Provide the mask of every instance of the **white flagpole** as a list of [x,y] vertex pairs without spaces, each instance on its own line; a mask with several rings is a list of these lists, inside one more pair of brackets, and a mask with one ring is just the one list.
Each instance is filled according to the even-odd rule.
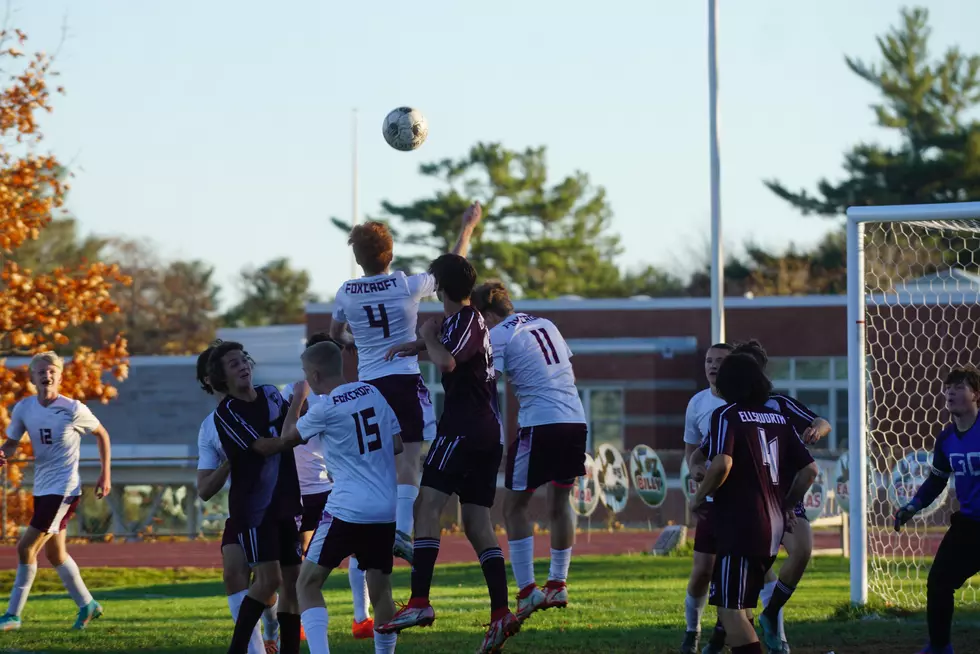
[[[351,223],[352,227],[358,225],[360,220],[358,202],[358,121],[357,110],[356,108],[352,110],[351,140],[352,164],[351,182],[352,186],[351,192],[352,212]],[[359,276],[357,264],[352,250],[350,255],[351,277],[352,279]]]
[[724,264],[722,242],[720,194],[720,166],[718,110],[717,31],[718,9],[716,0],[708,0],[708,45],[709,93],[710,164],[711,224],[711,330],[713,343],[724,342],[726,336],[724,306]]

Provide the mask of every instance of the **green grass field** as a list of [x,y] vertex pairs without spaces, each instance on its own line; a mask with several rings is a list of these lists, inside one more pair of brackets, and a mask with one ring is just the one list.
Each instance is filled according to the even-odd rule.
[[[148,652],[217,653],[226,651],[232,626],[218,571],[190,569],[171,570],[102,568],[83,570],[88,585],[107,613],[82,634],[69,631],[76,610],[51,569],[41,569],[24,614],[24,627],[19,631],[0,634],[0,652]],[[686,557],[633,556],[585,557],[574,560],[570,578],[571,607],[535,615],[506,647],[506,652],[544,654],[609,654],[674,652],[683,635],[683,602],[690,559]],[[847,561],[836,558],[815,558],[805,580],[787,608],[787,628],[794,654],[871,654],[915,652],[925,640],[924,616],[857,615],[843,608],[848,598]],[[399,639],[398,652],[405,654],[471,653],[479,646],[488,613],[488,601],[481,571],[477,565],[447,565],[437,567],[433,585],[433,603],[439,616],[433,628],[405,632]],[[350,637],[351,608],[346,573],[340,570],[328,582],[324,592],[331,617],[331,651],[337,654],[374,653],[370,641],[355,641]],[[964,652],[977,640],[980,612],[961,608],[955,619],[954,640]],[[399,569],[393,577],[397,598],[407,599],[408,570]],[[1,571],[0,588],[9,589],[14,571]],[[714,611],[709,607],[705,621],[708,628],[714,623]],[[540,561],[536,569],[542,575],[547,565]]]

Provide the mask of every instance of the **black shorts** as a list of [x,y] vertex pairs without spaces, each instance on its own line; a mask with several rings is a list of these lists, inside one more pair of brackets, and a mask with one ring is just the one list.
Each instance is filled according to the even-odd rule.
[[760,594],[765,582],[765,576],[775,560],[776,556],[744,556],[732,554],[717,555],[713,570],[709,596],[709,603],[713,606],[735,610],[756,608]]
[[711,518],[713,507],[712,503],[706,503],[705,506],[697,516],[697,520],[694,543],[694,552],[714,555],[717,551],[717,542]]
[[517,491],[532,491],[549,482],[570,487],[576,478],[585,474],[585,454],[588,430],[584,423],[557,423],[521,428],[516,439],[511,442],[507,454],[505,485],[507,489]]
[[382,523],[362,524],[346,522],[326,513],[318,526],[306,552],[306,558],[327,569],[337,568],[349,556],[355,556],[360,570],[374,569],[390,575],[393,565],[393,549],[395,537],[395,523]]
[[494,503],[498,473],[502,456],[502,445],[485,437],[463,436],[439,436],[430,449],[424,463],[421,484],[449,495],[456,494],[460,503],[491,507]]
[[302,561],[302,551],[295,519],[280,520],[276,519],[271,519],[262,523],[259,527],[247,528],[238,532],[237,538],[244,551],[248,563],[253,566],[257,564],[277,561],[283,566],[299,565]]
[[222,534],[221,543],[221,548],[223,548],[227,545],[240,545],[238,538],[238,533],[230,525],[230,520],[226,520]]
[[370,380],[366,382],[378,389],[393,411],[400,425],[402,441],[408,443],[431,441],[435,435],[436,425],[434,409],[430,394],[420,374],[397,374]]
[[302,496],[303,511],[300,521],[299,531],[302,533],[307,532],[314,531],[320,523],[330,490],[322,493],[312,494]]
[[43,495],[34,497],[34,503],[33,514],[29,524],[40,532],[46,534],[57,534],[66,529],[68,523],[75,512],[81,496]]

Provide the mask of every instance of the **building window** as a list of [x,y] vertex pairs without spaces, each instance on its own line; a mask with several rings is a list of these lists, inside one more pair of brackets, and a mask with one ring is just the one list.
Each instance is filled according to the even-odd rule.
[[813,449],[840,451],[847,448],[848,411],[847,400],[847,359],[843,357],[798,357],[794,358],[774,358],[769,361],[768,371],[777,391],[794,398],[805,404],[813,411],[830,422],[834,429],[828,437],[813,445]]
[[583,403],[589,428],[587,449],[594,454],[600,445],[607,443],[622,451],[625,443],[624,434],[624,393],[622,389],[612,388],[592,388],[579,386],[579,394]]

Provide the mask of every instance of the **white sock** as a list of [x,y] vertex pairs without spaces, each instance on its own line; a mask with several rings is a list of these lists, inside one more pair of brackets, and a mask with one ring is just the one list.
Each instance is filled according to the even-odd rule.
[[518,589],[522,590],[528,586],[535,583],[535,578],[533,566],[533,551],[534,537],[533,536],[518,540],[508,540],[509,556],[513,573]]
[[549,577],[549,581],[559,581],[563,582],[567,581],[568,572],[572,553],[572,548],[560,550],[556,550],[552,548],[551,553]]
[[418,488],[409,484],[398,484],[397,489],[396,518],[396,530],[401,532],[409,536],[413,536],[414,526],[414,504],[419,492]]
[[374,636],[375,654],[394,654],[397,640],[397,633],[381,634],[375,631]]
[[311,654],[329,654],[329,648],[327,635],[329,619],[326,607],[315,607],[302,612],[301,617],[301,622],[304,629]]
[[37,565],[36,564],[18,564],[17,571],[8,606],[7,614],[15,616],[20,616],[25,605],[37,572]]
[[[768,606],[778,582],[778,579],[771,582],[766,583],[760,593],[760,598],[764,609]],[[784,642],[786,641],[783,616],[783,610],[781,609],[778,614],[777,619],[777,627],[779,636]]]
[[263,612],[261,620],[263,625],[264,639],[272,642],[278,638],[279,628],[279,624],[277,615],[278,611],[278,596],[276,601],[271,607],[267,607]]
[[699,597],[694,597],[687,593],[685,600],[685,609],[686,631],[700,633],[702,615],[708,599],[707,595]]
[[356,557],[350,556],[348,563],[348,576],[353,598],[353,617],[356,622],[362,622],[369,617],[369,600],[365,572],[359,569]]
[[[247,589],[226,597],[227,598],[232,620],[236,623],[242,602],[247,594]],[[248,654],[265,654],[264,642],[258,625],[256,625],[249,643]]]
[[66,589],[71,597],[79,608],[85,607],[93,600],[92,596],[82,580],[78,566],[70,556],[67,556],[64,562],[55,568]]

